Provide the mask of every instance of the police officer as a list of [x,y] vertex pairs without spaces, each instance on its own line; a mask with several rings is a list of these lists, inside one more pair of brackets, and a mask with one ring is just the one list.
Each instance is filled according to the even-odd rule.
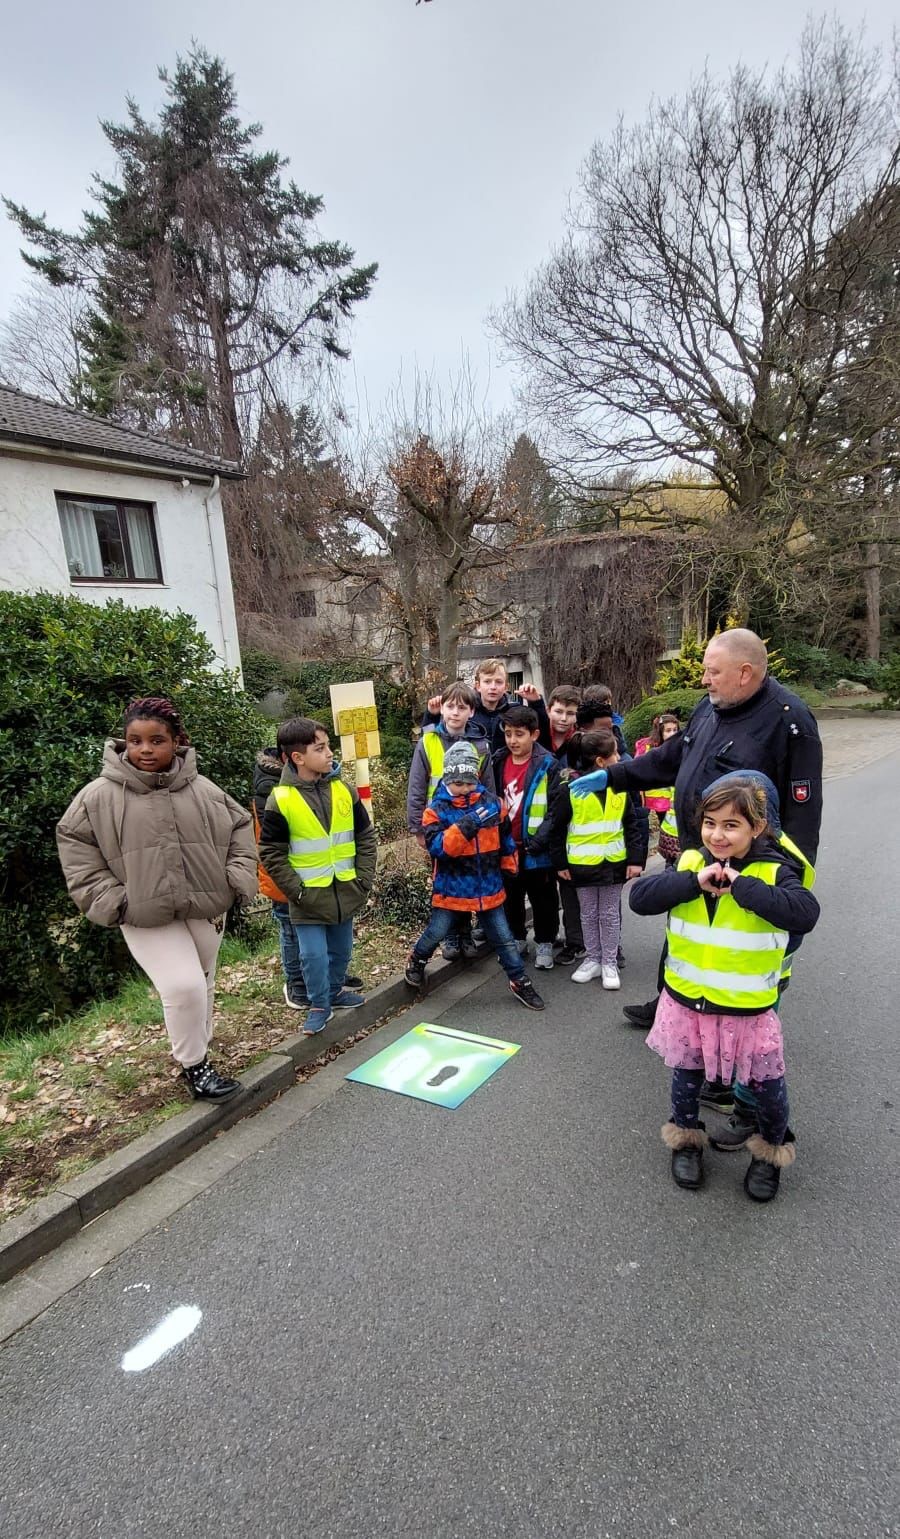
[[[695,709],[684,731],[638,758],[622,762],[609,768],[609,785],[615,790],[646,790],[674,782],[678,836],[683,848],[700,847],[701,841],[696,812],[703,790],[721,776],[735,770],[758,770],[770,778],[779,793],[782,827],[812,864],[817,854],[822,808],[822,747],[815,718],[800,698],[768,675],[767,649],[761,638],[748,629],[733,629],[716,636],[706,648],[702,681],[709,695]],[[633,1024],[649,1028],[654,1020],[657,998],[643,1005],[625,1006],[624,1014]]]

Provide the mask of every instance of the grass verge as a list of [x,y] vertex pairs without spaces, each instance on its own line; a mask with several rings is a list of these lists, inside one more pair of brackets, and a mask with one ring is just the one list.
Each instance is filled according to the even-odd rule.
[[[142,974],[128,980],[116,996],[40,1032],[0,1039],[0,1221],[190,1104],[190,1098],[171,1057],[158,995]],[[257,949],[228,935],[223,942],[218,970],[212,1058],[221,1071],[238,1076],[300,1029],[302,1015],[285,1004],[275,924]],[[372,920],[359,923],[351,968],[370,990],[400,970],[412,937]],[[326,1048],[316,1064],[303,1071],[301,1078],[337,1054]]]

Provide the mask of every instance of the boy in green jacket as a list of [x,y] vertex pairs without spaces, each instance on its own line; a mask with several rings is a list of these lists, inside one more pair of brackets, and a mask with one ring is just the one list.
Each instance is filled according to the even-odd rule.
[[364,997],[343,987],[353,945],[353,916],[364,907],[375,877],[377,836],[355,789],[344,784],[333,759],[327,730],[319,723],[299,716],[279,726],[278,740],[288,758],[279,782],[266,801],[260,832],[259,857],[262,866],[288,899],[311,1006],[303,1030],[310,1035],[325,1029],[335,1009],[352,1009],[364,1003]]

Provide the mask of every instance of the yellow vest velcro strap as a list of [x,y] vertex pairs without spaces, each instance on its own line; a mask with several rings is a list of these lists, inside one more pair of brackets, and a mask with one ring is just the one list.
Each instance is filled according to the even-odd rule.
[[729,973],[696,966],[681,958],[670,956],[666,958],[665,971],[704,989],[735,996],[735,1003],[739,1004],[743,998],[749,1003],[756,1003],[761,990],[776,990],[781,977],[781,966],[772,972],[749,974]]
[[749,951],[783,950],[788,940],[788,932],[772,931],[757,933],[727,929],[691,922],[679,917],[673,911],[668,926],[670,933],[716,948]]

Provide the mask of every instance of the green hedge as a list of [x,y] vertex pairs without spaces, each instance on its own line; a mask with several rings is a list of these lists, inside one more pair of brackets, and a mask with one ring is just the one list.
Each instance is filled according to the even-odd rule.
[[654,717],[662,713],[671,713],[678,717],[683,727],[697,705],[705,696],[706,690],[691,688],[679,688],[663,693],[646,697],[624,716],[623,731],[629,748],[633,753],[636,740],[649,735]]
[[396,683],[385,668],[364,657],[331,661],[311,660],[294,665],[287,664],[260,651],[250,649],[242,658],[245,687],[253,700],[261,700],[268,691],[278,689],[286,691],[285,711],[289,715],[297,714],[320,719],[331,731],[333,722],[329,690],[329,685],[373,679],[380,732],[384,738],[402,741],[408,745],[407,752],[411,757],[410,731],[413,719],[412,700],[405,687]]
[[0,593],[0,862],[0,1030],[31,1029],[113,988],[130,963],[118,933],[82,921],[68,898],[56,852],[54,827],[76,792],[100,771],[104,739],[120,730],[124,705],[136,695],[170,695],[179,707],[198,754],[201,770],[244,804],[249,801],[253,756],[272,731],[231,676],[209,671],[214,651],[190,615],[126,607],[120,600],[101,607],[66,596]]

